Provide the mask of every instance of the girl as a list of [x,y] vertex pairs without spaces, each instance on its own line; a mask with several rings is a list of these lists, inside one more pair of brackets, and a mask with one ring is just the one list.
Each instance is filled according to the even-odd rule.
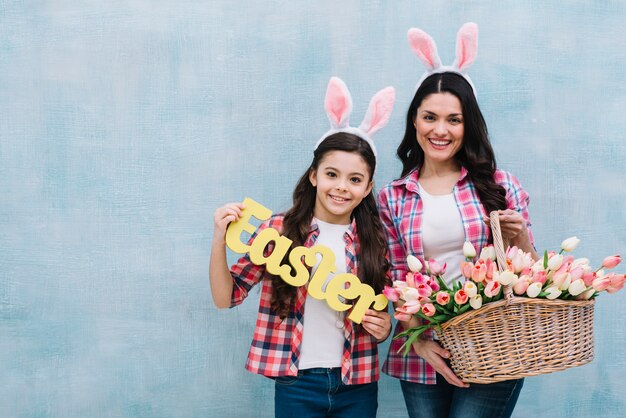
[[[381,217],[388,240],[393,280],[403,280],[407,272],[406,255],[412,254],[424,260],[435,259],[450,266],[444,279],[450,282],[461,279],[460,263],[464,258],[462,250],[464,241],[471,241],[475,248],[483,248],[490,238],[487,214],[498,209],[503,236],[510,244],[532,253],[536,260],[527,208],[529,198],[517,180],[509,173],[497,169],[485,122],[477,103],[473,85],[465,71],[475,58],[477,27],[472,23],[462,26],[457,39],[457,59],[452,67],[442,67],[433,40],[418,28],[409,31],[410,44],[429,69],[420,81],[407,113],[405,135],[396,152],[403,165],[401,177],[382,189],[379,196]],[[410,417],[507,417],[511,415],[523,383],[521,379],[484,385],[463,383],[453,372],[446,361],[450,354],[437,343],[430,332],[414,343],[412,352],[406,357],[396,353],[405,340],[399,339],[392,342],[383,371],[399,379]],[[397,332],[417,326],[417,319],[398,323]]]
[[[229,271],[226,260],[225,232],[229,223],[239,219],[243,206],[232,202],[216,210],[210,267],[211,290],[216,307],[223,308],[239,305],[254,285],[263,282],[256,328],[246,364],[247,370],[275,379],[275,416],[375,417],[377,408],[378,355],[377,344],[387,338],[392,329],[389,313],[368,309],[360,325],[353,324],[343,313],[331,310],[325,302],[308,296],[306,285],[296,288],[269,274],[264,267],[252,264],[248,255],[243,256]],[[311,165],[299,180],[293,193],[293,206],[284,214],[274,215],[257,229],[251,240],[265,228],[272,228],[293,241],[292,247],[320,244],[331,248],[336,256],[336,273],[353,273],[379,293],[389,281],[386,243],[372,191],[376,157],[371,135],[387,123],[394,99],[394,89],[384,89],[373,98],[363,124],[358,128],[349,127],[347,122],[351,107],[350,94],[341,80],[332,77],[328,87],[325,105],[332,127],[317,143]],[[289,263],[286,256],[282,264]]]

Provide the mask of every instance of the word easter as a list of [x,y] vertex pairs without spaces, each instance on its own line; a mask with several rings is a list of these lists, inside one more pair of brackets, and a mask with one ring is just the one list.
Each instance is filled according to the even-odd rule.
[[[360,323],[365,312],[373,303],[373,308],[380,311],[387,307],[388,301],[384,294],[375,295],[374,290],[369,285],[361,283],[358,277],[349,273],[338,274],[331,279],[324,292],[323,286],[329,273],[335,272],[335,256],[331,249],[322,245],[316,245],[309,248],[302,246],[295,247],[289,254],[289,261],[291,265],[285,264],[280,264],[292,245],[292,240],[280,235],[278,231],[272,228],[265,229],[257,235],[251,245],[247,245],[241,242],[240,238],[242,232],[254,233],[257,228],[249,223],[250,217],[254,217],[262,221],[268,219],[272,214],[271,210],[247,197],[243,202],[244,207],[241,218],[229,225],[226,234],[226,244],[233,251],[239,253],[249,252],[251,262],[258,266],[266,265],[267,272],[278,276],[288,284],[298,287],[306,284],[309,278],[309,271],[307,267],[313,267],[317,261],[317,253],[323,257],[308,285],[308,294],[317,299],[326,301],[331,308],[337,311],[345,311],[353,307],[347,318],[356,323]],[[270,242],[274,243],[274,249],[268,257],[263,256],[264,250]],[[339,296],[348,300],[355,300],[358,296],[358,301],[353,305],[341,303]],[[292,276],[292,265],[294,272]]]

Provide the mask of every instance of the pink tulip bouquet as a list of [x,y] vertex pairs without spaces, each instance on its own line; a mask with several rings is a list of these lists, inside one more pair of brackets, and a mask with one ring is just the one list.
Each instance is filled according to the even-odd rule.
[[604,258],[601,268],[593,270],[588,259],[562,254],[572,252],[581,240],[572,236],[562,242],[560,252],[545,252],[541,260],[534,261],[529,254],[516,247],[509,247],[506,252],[506,267],[502,272],[498,269],[494,247],[490,245],[482,249],[478,258],[471,243],[465,242],[463,249],[465,260],[461,264],[461,272],[465,279],[464,283],[456,282],[450,288],[442,278],[447,266],[431,259],[425,266],[415,257],[410,255],[406,258],[409,269],[405,281],[394,281],[392,287],[385,287],[384,293],[391,302],[403,301],[395,309],[394,317],[399,320],[407,321],[414,315],[420,318],[421,325],[404,331],[393,338],[409,337],[401,348],[406,356],[410,352],[412,344],[423,333],[442,324],[452,318],[473,309],[479,309],[485,304],[502,299],[504,295],[503,286],[510,286],[513,293],[519,297],[573,300],[587,300],[595,298],[602,290],[612,294],[623,288],[626,281],[626,274],[604,272],[615,267],[621,262],[621,257],[617,255]]

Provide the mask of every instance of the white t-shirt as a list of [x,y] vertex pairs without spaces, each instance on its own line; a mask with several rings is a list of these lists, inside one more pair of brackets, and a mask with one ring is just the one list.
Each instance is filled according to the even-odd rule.
[[460,212],[453,193],[442,195],[430,195],[420,184],[419,192],[423,205],[422,230],[422,240],[425,262],[427,263],[429,259],[434,259],[441,264],[446,263],[447,267],[444,279],[449,286],[461,278],[460,263],[465,260],[463,253],[463,246],[465,239],[465,234]]
[[[304,309],[303,332],[300,350],[299,370],[320,367],[329,368],[341,366],[345,339],[343,326],[345,313],[336,311],[330,308],[325,300],[318,300],[307,294]],[[337,274],[346,273],[346,260],[344,235],[350,225],[342,225],[330,224],[316,219],[320,232],[315,245],[323,245],[330,248],[336,256],[336,270],[334,274],[329,274],[323,287],[324,291],[328,282]],[[318,254],[318,262],[311,272],[315,273],[321,259]]]

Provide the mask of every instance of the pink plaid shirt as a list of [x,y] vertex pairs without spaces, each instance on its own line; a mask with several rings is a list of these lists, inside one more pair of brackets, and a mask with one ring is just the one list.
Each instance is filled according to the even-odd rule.
[[[303,331],[304,309],[307,292],[306,285],[298,288],[294,306],[283,321],[271,307],[272,285],[264,266],[253,265],[247,253],[230,269],[234,284],[231,302],[231,307],[239,305],[248,295],[251,288],[262,281],[260,301],[255,331],[245,367],[251,372],[270,377],[297,375]],[[345,338],[341,370],[343,384],[363,384],[379,380],[377,340],[361,327],[356,327],[346,316],[344,322],[344,334]],[[348,273],[356,274],[358,262],[359,243],[354,221],[344,236],[346,247],[345,259]],[[275,215],[262,224],[250,238],[250,242],[265,228],[273,228],[281,232],[283,228],[283,215]],[[314,245],[319,235],[319,229],[314,219],[305,246],[310,247]]]
[[[379,211],[388,241],[391,270],[393,280],[404,280],[408,269],[406,258],[409,253],[423,260],[424,256],[421,238],[422,202],[419,195],[418,176],[419,170],[415,169],[403,178],[391,182],[379,192]],[[487,216],[473,184],[469,178],[466,170],[462,167],[460,177],[453,190],[454,196],[461,215],[466,240],[471,242],[478,249],[484,247],[490,239],[490,230],[483,221],[483,217]],[[383,372],[399,379],[419,383],[436,384],[436,371],[412,350],[406,357],[397,352],[406,339],[393,340],[390,346],[387,359],[383,366]],[[507,208],[520,212],[526,221],[532,243],[533,241],[527,207],[529,202],[529,197],[516,178],[509,173],[498,169],[494,175],[494,180],[506,190]],[[402,331],[402,326],[398,322],[394,335]],[[432,332],[425,333],[427,338],[432,338]]]

